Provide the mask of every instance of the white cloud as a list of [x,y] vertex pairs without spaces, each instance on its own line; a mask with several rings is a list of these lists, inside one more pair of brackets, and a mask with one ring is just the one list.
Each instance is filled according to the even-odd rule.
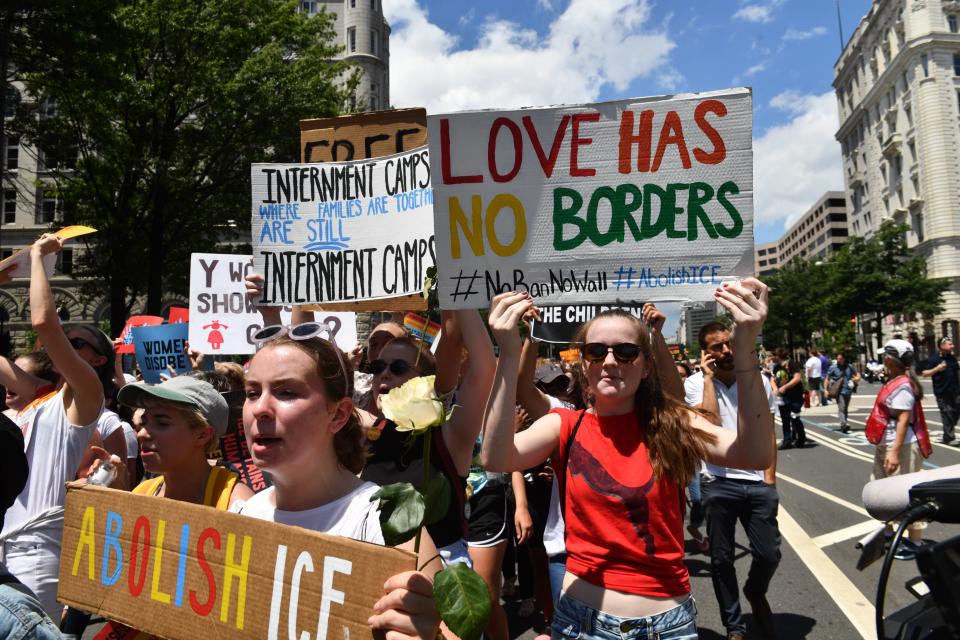
[[748,78],[753,76],[765,70],[766,68],[766,62],[761,62],[750,67],[745,71],[743,75]]
[[662,72],[657,75],[656,83],[659,88],[669,92],[676,92],[686,81],[685,76],[677,70],[671,67],[667,67]]
[[784,0],[770,0],[767,2],[748,4],[744,5],[734,13],[733,18],[755,23],[769,23],[773,21],[772,13]]
[[816,95],[788,91],[775,96],[769,106],[786,112],[790,118],[785,124],[772,127],[754,141],[754,187],[755,219],[758,224],[768,224],[784,220],[784,229],[798,219],[826,190],[843,190],[843,181],[840,146],[833,137],[838,127],[836,98],[832,92]]
[[787,29],[782,38],[785,41],[802,41],[821,36],[826,35],[828,31],[824,26],[818,26],[806,31],[796,30],[792,28]]
[[508,21],[491,19],[482,25],[478,42],[472,47],[459,46],[456,37],[430,22],[427,12],[414,0],[395,0],[382,6],[391,25],[391,103],[398,107],[424,106],[434,113],[477,108],[509,108],[597,100],[602,87],[609,85],[622,92],[637,78],[649,76],[660,70],[668,74],[668,54],[676,45],[663,30],[648,25],[651,11],[647,0],[572,0],[568,7],[553,20],[545,36]]
[[540,9],[548,11],[553,11],[552,0],[537,0],[537,4]]

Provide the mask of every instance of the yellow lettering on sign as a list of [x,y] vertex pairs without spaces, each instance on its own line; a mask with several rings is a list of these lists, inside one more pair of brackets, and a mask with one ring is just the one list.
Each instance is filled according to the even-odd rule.
[[452,196],[449,200],[451,250],[453,259],[459,259],[461,255],[459,228],[463,233],[475,256],[481,256],[485,254],[483,239],[482,214],[482,202],[479,195],[472,195],[471,200],[471,218],[469,223],[458,199]]
[[252,542],[252,537],[245,535],[243,539],[240,563],[235,562],[236,537],[234,533],[228,533],[224,562],[223,597],[221,602],[220,621],[227,622],[232,590],[233,579],[236,578],[238,583],[237,592],[237,610],[235,627],[241,631],[244,627],[244,618],[247,581]]
[[91,581],[95,579],[94,571],[95,557],[94,559],[95,540],[94,535],[95,513],[93,506],[87,506],[84,512],[77,546],[72,569],[72,575],[77,576],[81,559],[83,547],[87,547],[88,561],[88,577]]
[[[524,209],[522,204],[513,194],[499,194],[492,199],[487,209],[486,222],[486,233],[490,246],[494,253],[501,257],[516,254],[526,241],[526,225]],[[510,208],[514,216],[514,236],[508,245],[502,244],[496,234],[495,222],[498,215],[504,208]]]
[[157,537],[154,549],[154,559],[151,583],[151,589],[150,598],[156,601],[168,604],[172,601],[170,594],[160,591],[159,584],[161,573],[163,550],[163,544],[166,520],[160,519],[158,523]]

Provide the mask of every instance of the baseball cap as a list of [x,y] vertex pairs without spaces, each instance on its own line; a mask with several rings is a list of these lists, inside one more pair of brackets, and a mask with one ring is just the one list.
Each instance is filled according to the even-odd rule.
[[890,356],[903,362],[907,362],[912,360],[914,349],[912,344],[905,340],[901,339],[893,339],[884,344],[883,349],[884,355]]
[[536,381],[543,384],[548,384],[562,376],[566,376],[561,367],[555,364],[546,364],[537,367],[535,374]]
[[158,385],[129,384],[120,389],[117,400],[122,404],[136,408],[142,408],[147,397],[152,397],[188,405],[198,409],[219,436],[225,435],[227,429],[229,409],[226,401],[220,393],[207,382],[185,375],[171,378]]

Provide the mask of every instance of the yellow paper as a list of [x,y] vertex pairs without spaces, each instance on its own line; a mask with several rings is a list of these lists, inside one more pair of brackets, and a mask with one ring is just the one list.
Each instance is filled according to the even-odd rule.
[[87,226],[79,225],[72,225],[64,228],[54,233],[54,235],[62,239],[67,239],[96,232],[96,229]]

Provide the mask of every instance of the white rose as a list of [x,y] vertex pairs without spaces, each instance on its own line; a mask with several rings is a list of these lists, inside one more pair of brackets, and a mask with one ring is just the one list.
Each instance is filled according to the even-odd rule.
[[399,387],[393,389],[385,396],[381,396],[381,408],[385,416],[396,424],[396,431],[407,431],[422,432],[433,426],[437,426],[443,423],[445,419],[445,415],[443,403],[436,395],[434,388],[435,375],[412,378]]

